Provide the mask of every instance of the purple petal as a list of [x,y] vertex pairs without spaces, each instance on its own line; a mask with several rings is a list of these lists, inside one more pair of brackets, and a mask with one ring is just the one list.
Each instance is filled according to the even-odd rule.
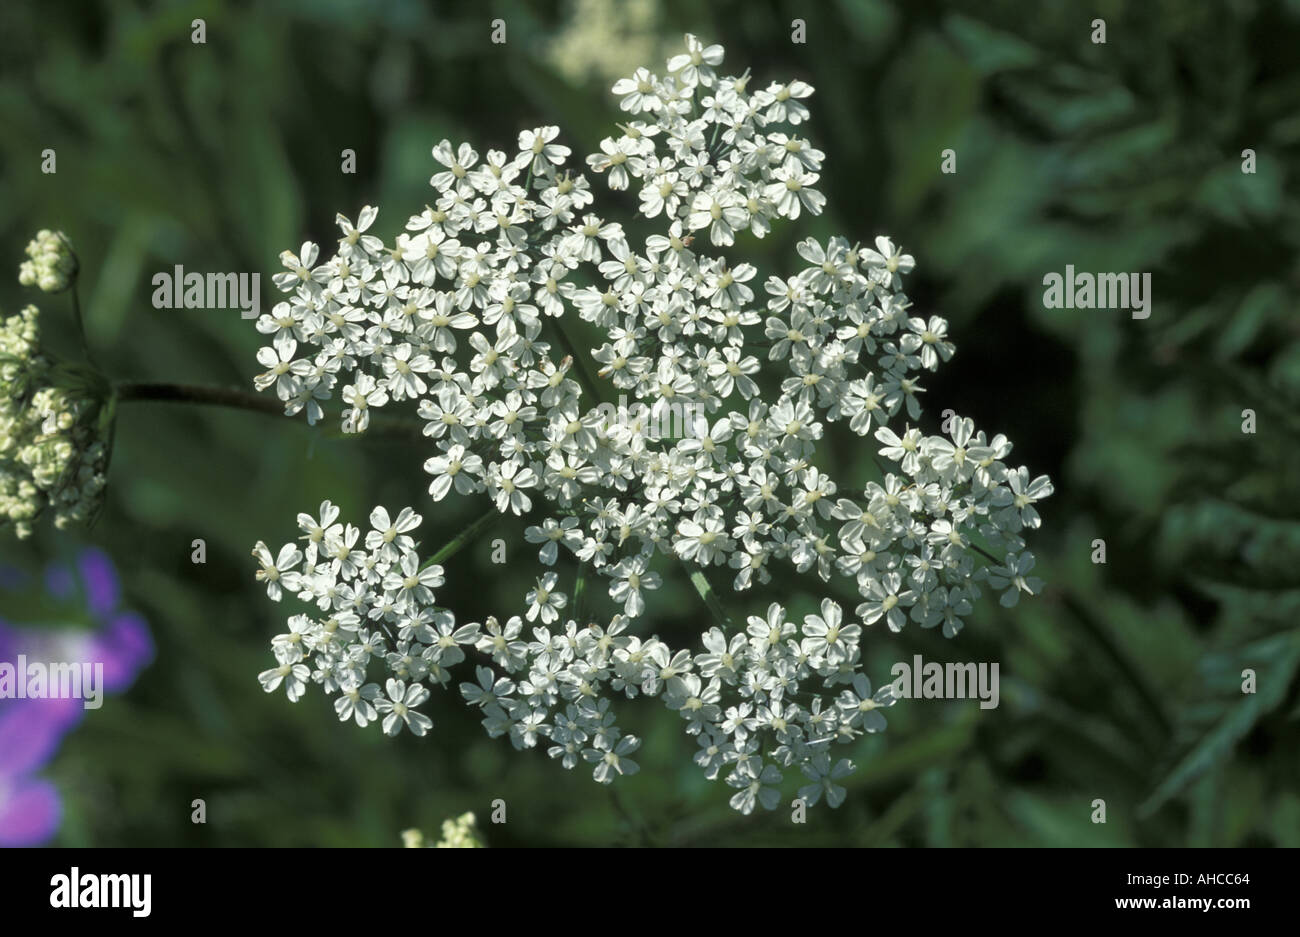
[[78,562],[80,573],[86,589],[88,609],[95,615],[107,615],[116,609],[120,598],[119,580],[112,562],[104,552],[94,548],[88,548],[81,553]]
[[82,719],[86,711],[83,699],[43,699],[29,701],[38,708],[39,717],[52,732],[63,734],[70,732]]
[[25,779],[6,788],[0,786],[0,847],[33,846],[44,844],[57,832],[61,818],[61,804],[57,791],[50,782],[37,779]]
[[125,612],[114,616],[109,625],[103,631],[93,634],[87,660],[102,663],[104,667],[103,678],[105,691],[117,692],[130,686],[139,671],[152,660],[154,652],[153,642],[147,624],[141,616],[132,612]]
[[[78,664],[91,659],[97,633],[76,629],[37,629],[16,629],[10,655],[0,656],[0,660],[15,666],[21,656],[25,654],[29,670],[32,664],[45,665],[52,663]],[[78,720],[79,716],[74,710],[81,708],[79,701],[59,699],[31,700],[40,705],[40,718],[53,719],[66,728]]]
[[6,700],[0,706],[0,779],[17,777],[34,772],[46,763],[53,755],[68,725],[70,703],[80,707],[80,701],[72,700]]

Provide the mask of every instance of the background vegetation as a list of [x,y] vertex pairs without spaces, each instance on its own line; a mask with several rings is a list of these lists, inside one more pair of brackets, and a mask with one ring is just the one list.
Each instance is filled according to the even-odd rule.
[[[1000,661],[1003,703],[914,701],[891,710],[889,731],[859,744],[848,803],[793,827],[785,811],[743,819],[726,807],[727,789],[702,780],[677,716],[650,703],[628,720],[646,737],[641,774],[609,790],[546,759],[488,738],[457,698],[434,696],[432,736],[394,740],[338,722],[319,693],[294,706],[256,685],[284,616],[253,581],[252,543],[292,539],[294,514],[330,496],[356,518],[375,504],[424,504],[428,544],[449,538],[472,514],[430,507],[410,444],[339,440],[291,421],[245,412],[132,403],[120,413],[107,509],[93,530],[0,544],[0,562],[35,567],[85,542],[102,546],[120,566],[128,602],[151,622],[159,653],[131,692],[90,715],[50,768],[66,799],[61,845],[396,845],[399,832],[506,799],[510,822],[486,829],[490,845],[680,844],[1023,845],[1300,845],[1300,508],[1300,317],[1300,71],[1300,3],[1153,0],[1023,5],[1015,2],[630,2],[439,4],[321,0],[236,4],[54,1],[0,6],[0,255],[16,271],[24,243],[40,227],[61,227],[78,247],[90,343],[113,378],[249,386],[259,337],[234,311],[153,310],[149,278],[158,270],[263,271],[266,303],[280,249],[334,236],[333,213],[378,203],[385,237],[426,200],[431,145],[443,137],[506,147],[521,128],[557,123],[577,154],[593,151],[619,113],[607,86],[640,63],[658,67],[686,30],[726,46],[728,64],[763,81],[801,76],[816,87],[809,135],[828,155],[822,183],[831,209],[741,248],[765,268],[792,270],[798,238],[889,234],[917,256],[916,307],[948,317],[959,354],[928,383],[927,416],[950,407],[1017,441],[1017,458],[1057,482],[1035,544],[1047,593],[1008,611],[986,598],[955,642],[910,627],[900,635],[870,634],[868,672],[880,679],[898,659]],[[1043,309],[1041,277],[1068,264],[1085,271],[1151,271],[1154,311],[1140,322],[1119,311]],[[446,604],[479,618],[522,596],[532,563],[494,567],[485,540],[452,564]],[[685,582],[672,583],[650,625],[664,635],[698,633],[707,615]],[[55,340],[76,355],[67,298],[26,295],[11,278],[0,292],[6,312],[37,301]],[[837,478],[866,472],[868,453],[845,447],[833,453]],[[776,594],[800,609],[813,599],[786,581]],[[492,17],[507,20],[508,43],[488,43]],[[58,174],[40,174],[39,152],[56,148]],[[190,801],[207,799],[208,824],[190,824]],[[807,44],[790,43],[792,17],[807,18]],[[1107,44],[1088,41],[1094,16],[1106,18]],[[192,539],[207,540],[207,565],[190,564]],[[939,173],[942,149],[957,150],[958,173]],[[207,45],[189,42],[193,18],[207,20]],[[357,151],[357,174],[339,173],[342,149]],[[1245,667],[1258,672],[1258,694],[1239,692]],[[1093,799],[1106,799],[1108,823],[1089,822]],[[1241,433],[1242,409],[1257,411],[1258,433]],[[1243,148],[1259,154],[1256,174],[1240,172]],[[1107,541],[1107,564],[1089,562],[1096,537]]]

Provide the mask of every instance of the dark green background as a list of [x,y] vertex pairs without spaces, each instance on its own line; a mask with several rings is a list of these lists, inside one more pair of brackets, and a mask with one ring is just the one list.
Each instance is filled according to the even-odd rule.
[[[50,772],[67,797],[62,845],[396,845],[399,831],[507,799],[510,822],[486,830],[491,845],[657,844],[1048,845],[1300,845],[1300,687],[1299,268],[1300,2],[890,3],[640,3],[621,7],[632,26],[618,32],[614,6],[496,2],[470,6],[306,0],[263,4],[5,2],[0,13],[0,258],[15,274],[0,291],[0,309],[39,303],[51,341],[76,355],[68,300],[20,289],[15,276],[25,242],[41,226],[63,229],[78,247],[90,343],[112,378],[250,386],[260,336],[233,311],[153,310],[149,278],[159,270],[262,271],[267,304],[279,250],[334,239],[333,214],[379,204],[378,233],[389,239],[428,198],[432,145],[444,137],[508,149],[521,128],[557,123],[577,156],[591,152],[620,116],[603,70],[575,30],[607,61],[658,68],[686,30],[725,45],[730,70],[752,69],[758,84],[800,76],[816,86],[808,135],[828,155],[821,185],[830,208],[734,250],[773,274],[798,268],[792,245],[803,237],[891,235],[918,259],[909,290],[919,311],[947,316],[959,353],[927,383],[927,428],[949,407],[1016,441],[1015,458],[1057,484],[1033,542],[1047,592],[1008,611],[986,597],[955,642],[911,626],[899,636],[870,632],[867,671],[880,682],[896,659],[1000,661],[1002,706],[925,701],[895,707],[888,732],[853,747],[859,770],[838,813],[818,807],[801,828],[783,811],[743,819],[725,806],[730,789],[704,781],[689,759],[696,746],[659,702],[624,707],[627,723],[645,736],[641,774],[610,789],[485,734],[456,695],[433,697],[434,734],[422,741],[339,724],[319,692],[295,706],[256,685],[284,616],[253,581],[252,543],[292,539],[294,514],[330,497],[358,522],[375,503],[423,509],[427,546],[449,538],[478,507],[428,503],[418,445],[334,439],[301,423],[251,413],[129,403],[120,413],[107,508],[94,530],[0,544],[0,560],[34,566],[84,541],[105,547],[121,568],[129,602],[152,622],[159,656],[128,696],[111,700],[66,741]],[[501,528],[519,564],[492,566],[486,540],[453,561],[443,599],[467,620],[520,607],[534,565],[516,528]],[[1069,264],[1082,271],[1150,271],[1155,299],[1147,321],[1116,311],[1043,309],[1041,276]],[[689,585],[671,581],[645,628],[681,640],[708,621]],[[816,598],[787,584],[727,603],[747,615],[777,595],[802,612]],[[869,470],[869,450],[839,446],[829,464],[847,484]],[[489,44],[489,19],[507,20],[508,43]],[[1242,696],[1240,671],[1256,668],[1260,692]],[[39,173],[43,148],[57,149],[57,175]],[[194,797],[207,799],[208,824],[189,823]],[[807,44],[790,43],[792,17],[807,19]],[[208,564],[189,563],[192,539],[207,540]],[[189,42],[193,18],[207,19],[207,45]],[[358,173],[339,173],[341,149],[356,150]],[[1093,17],[1106,18],[1107,44],[1089,42]],[[957,150],[957,174],[939,173],[942,149]],[[1258,433],[1241,433],[1242,408],[1257,411]],[[1095,537],[1108,545],[1106,566],[1088,560]],[[1094,798],[1107,801],[1108,823],[1089,822]],[[1240,172],[1243,148],[1257,151],[1258,172]]]

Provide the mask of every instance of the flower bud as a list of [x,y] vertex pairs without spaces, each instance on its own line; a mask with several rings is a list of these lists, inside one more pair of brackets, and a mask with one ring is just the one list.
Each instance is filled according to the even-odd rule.
[[44,292],[53,293],[67,289],[75,279],[78,264],[69,242],[61,233],[42,229],[26,247],[26,253],[29,259],[20,265],[18,278],[21,285],[28,286],[35,285]]

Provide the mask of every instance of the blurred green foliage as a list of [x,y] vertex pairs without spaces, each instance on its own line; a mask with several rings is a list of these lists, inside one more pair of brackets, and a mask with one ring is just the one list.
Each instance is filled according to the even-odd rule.
[[[916,700],[891,710],[889,732],[856,745],[848,803],[795,828],[786,813],[740,818],[689,761],[695,744],[657,703],[630,707],[629,726],[645,737],[641,774],[609,789],[484,734],[458,698],[434,696],[432,736],[394,740],[338,722],[319,693],[294,706],[256,685],[283,617],[252,580],[251,544],[292,538],[294,514],[331,497],[356,518],[375,504],[425,504],[426,525],[450,538],[470,514],[422,500],[421,458],[404,444],[343,440],[262,414],[145,404],[122,407],[107,508],[93,531],[0,544],[0,560],[35,566],[81,539],[102,545],[121,567],[128,603],[149,617],[160,651],[150,671],[67,740],[51,771],[67,797],[63,845],[397,845],[400,831],[476,810],[490,845],[658,844],[1039,845],[1300,845],[1300,512],[1293,505],[1300,488],[1300,199],[1300,2],[1143,0],[1069,4],[885,2],[599,3],[219,2],[47,2],[0,6],[0,248],[16,271],[24,243],[40,227],[62,228],[78,247],[90,341],[113,378],[249,386],[259,335],[234,312],[151,309],[149,279],[157,270],[248,271],[274,272],[280,249],[333,238],[333,213],[378,203],[385,235],[425,200],[432,144],[445,136],[504,147],[521,128],[554,122],[578,154],[592,151],[617,116],[608,63],[629,71],[691,31],[726,46],[728,64],[766,80],[802,77],[816,86],[809,135],[828,155],[822,182],[831,209],[739,249],[774,272],[794,269],[793,243],[805,236],[890,234],[918,257],[911,292],[919,309],[948,316],[959,354],[927,384],[928,419],[950,408],[1018,441],[1017,459],[1057,482],[1034,546],[1048,591],[1010,611],[986,599],[954,642],[917,629],[869,635],[867,671],[881,682],[896,659],[1000,661],[1002,706]],[[1153,315],[1042,308],[1042,275],[1065,269],[1153,273]],[[487,540],[455,558],[445,601],[470,620],[525,592],[530,563],[493,566]],[[707,615],[685,581],[670,583],[649,626],[665,635],[699,634]],[[6,311],[34,300],[69,356],[77,350],[66,298],[23,295],[14,281],[0,291]],[[731,604],[746,615],[778,597],[802,613],[815,596],[781,582]],[[841,446],[831,470],[848,480],[868,472],[869,452]],[[485,823],[496,797],[510,804],[507,825]],[[492,17],[507,20],[507,45],[488,44]],[[58,174],[40,174],[40,150],[57,150]],[[190,824],[191,799],[207,800],[207,825]],[[807,44],[789,42],[793,17],[807,19]],[[207,540],[207,565],[190,564],[192,539]],[[357,151],[357,175],[338,171],[343,148]],[[207,45],[189,42],[193,18],[206,19]],[[1242,669],[1257,671],[1258,694],[1241,694]],[[1107,43],[1089,42],[1093,17],[1106,19]],[[957,174],[939,172],[943,149],[957,151]],[[1094,798],[1107,801],[1107,824],[1089,822]],[[1106,565],[1090,562],[1095,537],[1107,542]],[[1257,153],[1257,172],[1240,172],[1244,148]],[[1244,408],[1257,413],[1257,433],[1241,432]]]

